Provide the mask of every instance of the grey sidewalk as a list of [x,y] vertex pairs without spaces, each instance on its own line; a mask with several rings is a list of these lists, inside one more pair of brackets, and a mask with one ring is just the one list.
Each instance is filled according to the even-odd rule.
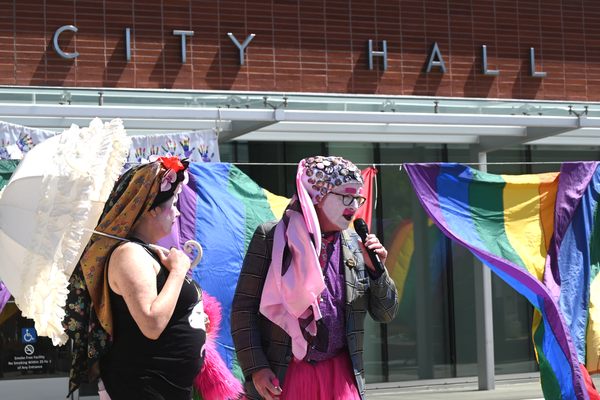
[[[440,385],[419,386],[403,388],[395,388],[367,390],[367,399],[374,400],[421,400],[430,399],[435,400],[439,399],[448,400],[544,400],[538,377],[537,378],[520,379],[502,380],[496,381],[496,386],[495,390],[485,391],[479,391],[477,382]],[[592,376],[593,380],[597,388],[600,386],[600,376]]]

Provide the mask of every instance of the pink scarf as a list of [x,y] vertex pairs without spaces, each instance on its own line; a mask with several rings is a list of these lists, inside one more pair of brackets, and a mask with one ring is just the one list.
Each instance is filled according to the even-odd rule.
[[[308,343],[303,336],[298,319],[308,317],[311,313],[311,306],[314,318],[305,330],[313,336],[317,333],[316,321],[321,319],[318,297],[325,288],[324,281],[318,258],[321,246],[321,235],[319,223],[313,203],[310,196],[301,181],[305,168],[304,159],[299,166],[296,178],[298,196],[294,196],[290,204],[299,200],[302,208],[302,213],[288,208],[285,213],[286,217],[282,218],[276,226],[275,231],[271,264],[265,282],[260,305],[260,312],[290,335],[292,342],[292,349],[294,356],[298,359],[303,359],[307,352]],[[283,257],[286,243],[291,254],[291,264],[283,276]]]

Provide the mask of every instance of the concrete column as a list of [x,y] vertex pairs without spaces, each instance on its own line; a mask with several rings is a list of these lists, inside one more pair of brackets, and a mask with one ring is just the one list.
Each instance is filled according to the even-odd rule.
[[[477,350],[478,372],[478,385],[480,390],[495,390],[495,385],[493,323],[492,291],[491,282],[491,270],[476,258],[474,268],[476,315]],[[479,163],[478,169],[483,172],[487,172],[487,154],[478,151],[478,145],[473,145],[470,147],[471,161]]]
[[431,287],[430,254],[427,223],[428,217],[425,211],[414,192],[413,193],[412,203],[414,235],[414,251],[413,256],[415,272],[415,287],[417,350],[418,374],[419,379],[434,379],[433,334],[432,301]]

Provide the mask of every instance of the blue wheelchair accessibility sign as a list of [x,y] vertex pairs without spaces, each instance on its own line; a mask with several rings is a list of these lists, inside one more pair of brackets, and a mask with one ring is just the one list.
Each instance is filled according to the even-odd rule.
[[25,343],[35,343],[36,341],[36,330],[33,328],[22,328],[22,342]]

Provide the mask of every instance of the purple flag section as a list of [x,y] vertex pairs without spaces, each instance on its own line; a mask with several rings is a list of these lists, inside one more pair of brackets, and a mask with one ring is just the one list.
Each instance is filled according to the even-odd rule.
[[561,281],[560,274],[558,267],[558,254],[565,234],[572,221],[574,213],[579,205],[584,192],[586,191],[599,163],[591,162],[589,163],[564,163],[562,164],[556,199],[554,215],[554,234],[552,238],[546,261],[544,273],[544,283],[552,293],[555,301],[559,301]]
[[[183,212],[175,221],[171,234],[161,239],[157,243],[158,245],[167,248],[173,246],[179,249],[183,249],[186,241],[195,238],[196,215],[195,212]],[[193,189],[196,187],[196,182],[193,174],[189,174],[189,181],[187,185],[183,185],[181,193],[179,194],[177,202],[179,210],[196,210],[197,196]],[[192,262],[196,257],[196,250],[188,255]]]
[[1,280],[0,283],[0,314],[8,302],[8,301],[11,296],[10,292],[8,290],[5,285]]

